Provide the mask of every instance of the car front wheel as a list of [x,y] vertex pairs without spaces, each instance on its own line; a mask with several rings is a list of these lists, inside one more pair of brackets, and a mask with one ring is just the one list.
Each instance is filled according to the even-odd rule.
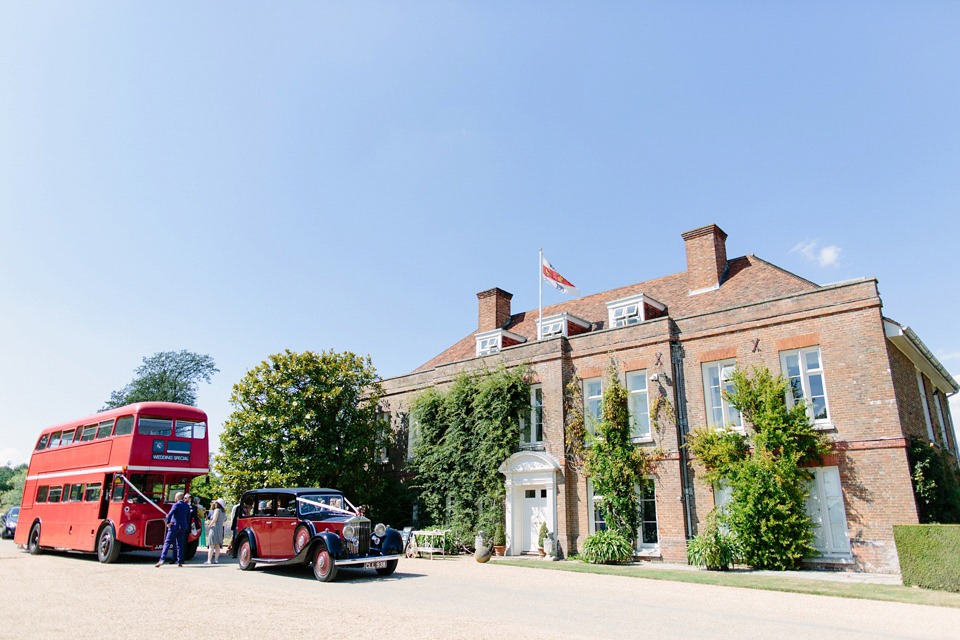
[[244,539],[239,548],[237,556],[240,569],[245,571],[253,569],[256,563],[252,561],[252,546],[249,539]]
[[314,557],[314,563],[313,567],[315,577],[322,582],[329,582],[335,579],[337,572],[337,568],[331,555],[327,549],[321,545],[318,548]]
[[384,576],[389,576],[395,571],[398,564],[398,560],[394,559],[396,560],[391,560],[386,563],[386,567],[382,568],[377,568],[376,571],[379,575]]

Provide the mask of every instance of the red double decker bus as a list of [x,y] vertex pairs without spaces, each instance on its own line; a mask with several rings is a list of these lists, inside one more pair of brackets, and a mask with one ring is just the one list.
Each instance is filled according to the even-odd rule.
[[[163,402],[143,402],[114,409],[44,430],[38,440],[28,467],[15,541],[34,555],[46,547],[97,553],[100,562],[113,562],[125,550],[161,548],[166,532],[164,519],[177,491],[188,491],[191,480],[208,472],[207,414],[195,407]],[[198,536],[190,533],[185,558],[192,559],[198,544]]]

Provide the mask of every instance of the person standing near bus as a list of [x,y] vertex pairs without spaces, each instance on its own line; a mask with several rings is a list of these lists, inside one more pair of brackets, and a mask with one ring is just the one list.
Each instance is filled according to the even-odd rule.
[[182,566],[190,515],[190,506],[185,500],[183,492],[178,492],[175,496],[175,502],[166,516],[167,533],[160,556],[160,561],[154,566],[159,567],[163,565],[166,554],[170,547],[174,547],[178,566]]
[[205,564],[217,564],[219,559],[220,549],[224,539],[225,505],[223,499],[218,499],[211,504],[211,510],[207,519],[208,537],[208,557]]

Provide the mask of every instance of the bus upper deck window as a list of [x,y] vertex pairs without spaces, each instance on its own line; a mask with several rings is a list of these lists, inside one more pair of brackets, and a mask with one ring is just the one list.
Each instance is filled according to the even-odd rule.
[[172,432],[173,420],[168,418],[154,418],[140,417],[139,422],[138,433],[145,435],[170,436]]
[[115,436],[119,436],[131,434],[133,430],[134,420],[133,416],[123,416],[125,417],[118,418],[116,422],[116,427],[113,434]]
[[191,421],[178,419],[176,422],[176,428],[175,433],[177,437],[200,439],[204,438],[206,434],[206,423],[202,421]]
[[50,438],[49,434],[41,437],[37,445],[36,450],[41,450],[45,449]]
[[114,422],[113,420],[107,420],[99,423],[96,433],[96,438],[99,439],[105,438],[110,436],[111,434]]

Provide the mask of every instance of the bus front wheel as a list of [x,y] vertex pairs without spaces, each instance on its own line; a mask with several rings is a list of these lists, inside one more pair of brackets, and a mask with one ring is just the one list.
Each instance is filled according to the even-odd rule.
[[42,552],[39,544],[40,532],[40,523],[36,522],[32,527],[28,536],[27,547],[28,552],[32,555],[36,555]]
[[112,563],[116,561],[120,554],[121,544],[117,541],[113,526],[108,524],[102,528],[97,540],[97,552],[98,560],[102,563]]
[[197,540],[187,542],[185,549],[184,557],[184,561],[189,561],[193,559],[196,554],[199,544],[199,539],[195,539]]

